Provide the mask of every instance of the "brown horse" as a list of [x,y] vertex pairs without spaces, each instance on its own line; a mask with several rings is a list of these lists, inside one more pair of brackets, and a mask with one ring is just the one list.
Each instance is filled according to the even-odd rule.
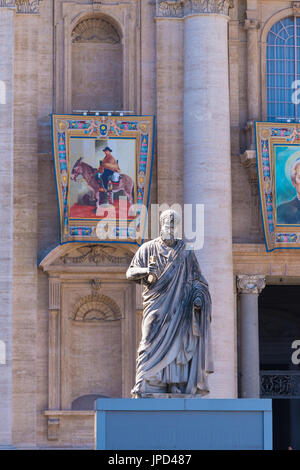
[[[97,174],[97,169],[82,161],[82,157],[80,157],[75,163],[72,170],[71,175],[72,180],[76,181],[78,176],[81,175],[85,180],[92,191],[93,191],[96,202],[97,208],[100,203],[100,193],[107,192],[107,191],[104,187],[102,182],[95,178],[96,172]],[[133,193],[134,185],[133,181],[131,177],[125,174],[120,174],[120,181],[112,191],[113,192],[117,192],[123,190],[125,195],[128,199],[130,205],[134,204],[133,203]]]

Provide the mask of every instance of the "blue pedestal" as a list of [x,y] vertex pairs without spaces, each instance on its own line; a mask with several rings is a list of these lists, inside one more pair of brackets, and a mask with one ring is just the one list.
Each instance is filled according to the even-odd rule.
[[103,450],[146,450],[190,450],[194,449],[209,450],[250,450],[272,449],[272,401],[268,399],[176,399],[109,399],[101,398],[96,401],[96,449]]

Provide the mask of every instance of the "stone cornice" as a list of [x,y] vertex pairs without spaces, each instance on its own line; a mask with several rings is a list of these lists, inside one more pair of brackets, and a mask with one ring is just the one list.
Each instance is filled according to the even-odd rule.
[[15,0],[0,0],[0,7],[15,7]]
[[16,13],[21,14],[35,14],[39,13],[39,3],[43,0],[0,0],[0,8],[3,7],[10,8],[14,8],[16,9]]
[[233,7],[233,0],[156,0],[156,17],[183,18],[186,16],[197,14],[215,14],[228,15],[229,8]]
[[243,294],[259,294],[264,288],[266,284],[265,276],[263,275],[256,275],[242,274],[237,276],[237,287],[238,293]]

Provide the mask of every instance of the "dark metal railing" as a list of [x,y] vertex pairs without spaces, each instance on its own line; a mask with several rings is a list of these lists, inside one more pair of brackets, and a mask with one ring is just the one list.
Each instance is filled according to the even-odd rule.
[[294,370],[287,371],[277,370],[270,370],[266,371],[260,371],[260,394],[262,398],[272,398],[276,399],[281,398],[300,398],[300,371]]

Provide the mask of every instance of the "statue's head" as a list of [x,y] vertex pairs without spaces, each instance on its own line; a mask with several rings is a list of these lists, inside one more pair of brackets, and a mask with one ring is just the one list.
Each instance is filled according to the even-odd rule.
[[165,210],[160,216],[160,235],[163,240],[166,244],[173,244],[178,238],[178,231],[181,220],[180,215],[176,211],[172,210]]

